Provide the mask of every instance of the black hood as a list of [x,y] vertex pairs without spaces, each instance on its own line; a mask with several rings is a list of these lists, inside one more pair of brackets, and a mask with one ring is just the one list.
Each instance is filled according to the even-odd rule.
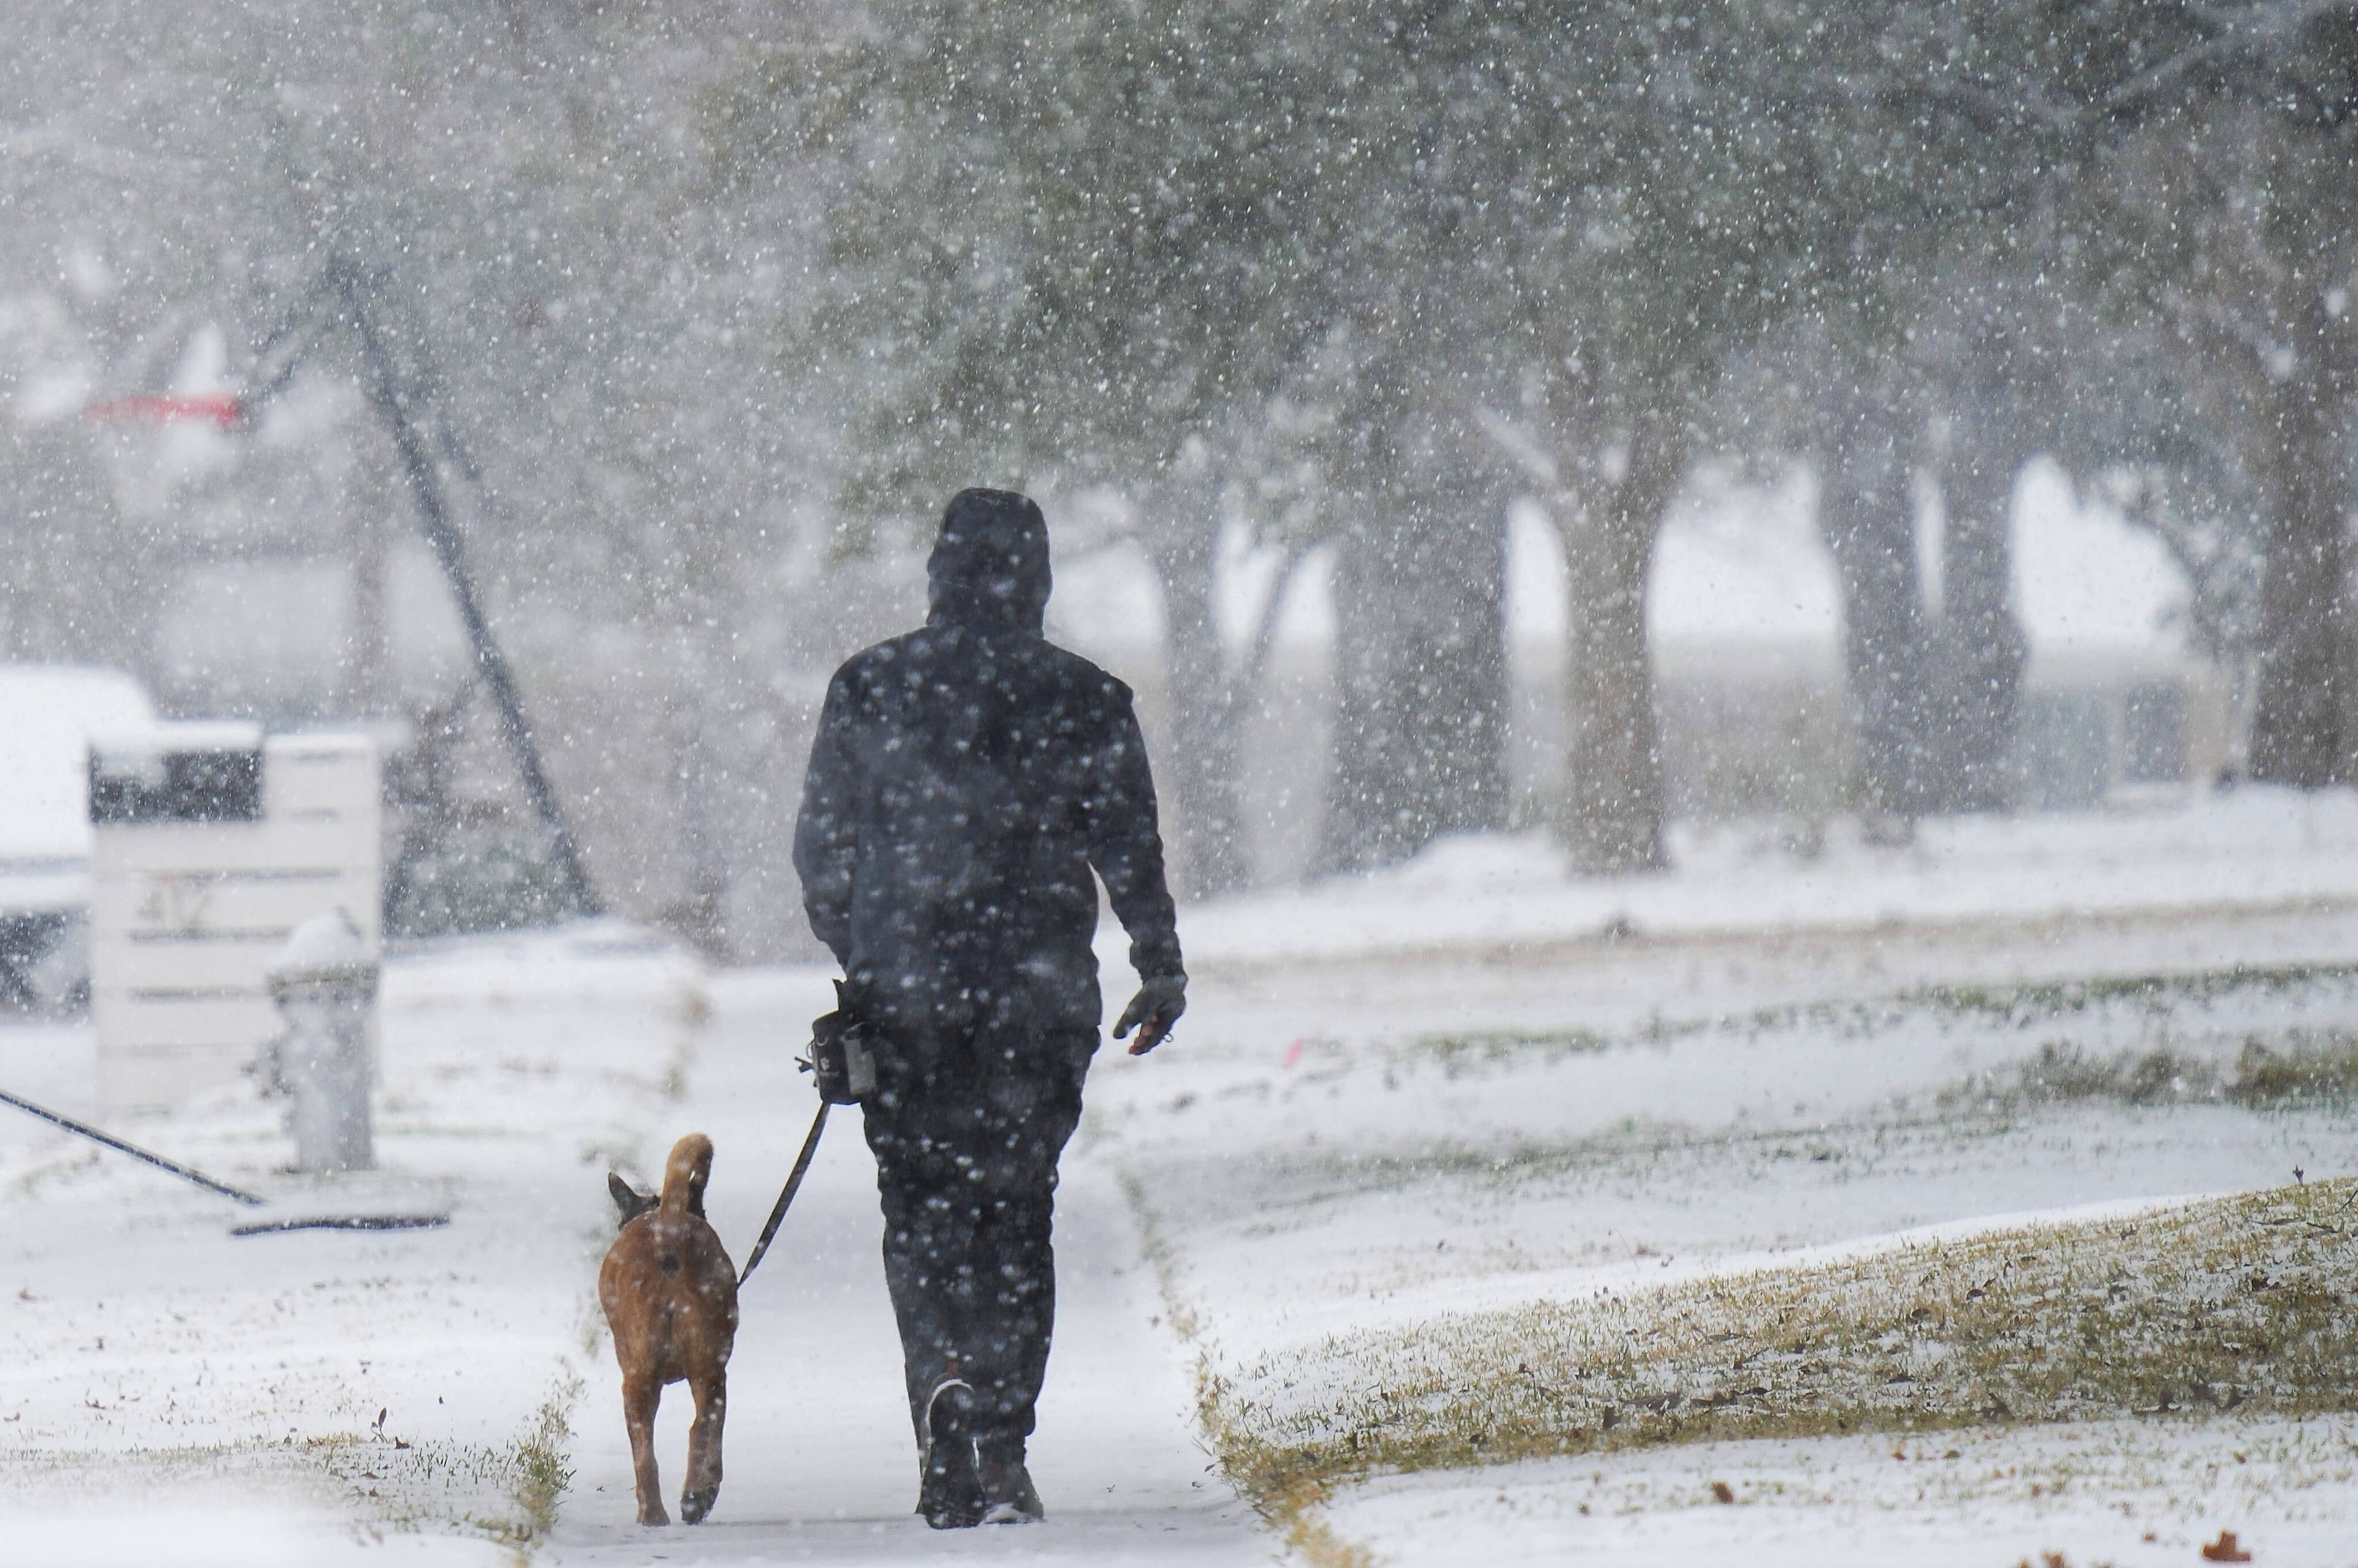
[[929,563],[929,622],[1042,633],[1052,582],[1048,539],[1044,515],[1034,502],[1016,492],[976,488],[960,492],[947,505]]

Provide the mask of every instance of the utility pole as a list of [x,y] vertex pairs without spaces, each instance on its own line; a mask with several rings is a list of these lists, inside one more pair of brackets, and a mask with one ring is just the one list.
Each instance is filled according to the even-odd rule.
[[344,706],[352,715],[374,720],[395,710],[398,692],[393,665],[388,616],[390,524],[388,497],[389,477],[373,453],[360,453],[348,509],[346,539],[352,609],[349,642],[345,652]]
[[[306,302],[274,332],[258,357],[254,384],[245,395],[137,395],[90,406],[83,414],[92,419],[209,420],[226,431],[249,425],[259,408],[287,385],[307,356],[338,326],[351,327],[358,345],[362,389],[392,438],[396,462],[417,508],[427,541],[449,589],[474,655],[476,677],[492,695],[502,731],[529,802],[546,829],[572,914],[590,915],[604,912],[568,824],[545,771],[513,675],[481,607],[441,480],[440,462],[445,460],[481,492],[483,480],[450,427],[429,407],[431,389],[423,374],[406,383],[372,308],[373,283],[350,258],[335,257]],[[383,524],[364,520],[353,537],[355,656],[347,676],[355,708],[378,709],[390,687],[384,612],[385,555]],[[0,612],[0,635],[14,633],[9,616]]]
[[365,393],[386,425],[433,553],[450,589],[474,654],[477,670],[494,702],[502,730],[529,802],[550,835],[551,847],[575,914],[602,914],[602,903],[589,879],[575,839],[547,778],[509,665],[492,632],[465,559],[463,542],[450,514],[432,452],[417,424],[378,326],[370,310],[364,280],[356,266],[340,258],[330,264],[326,285],[358,341]]

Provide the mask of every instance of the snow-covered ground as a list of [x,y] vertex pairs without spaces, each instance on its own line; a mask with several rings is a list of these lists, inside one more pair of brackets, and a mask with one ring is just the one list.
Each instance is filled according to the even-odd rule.
[[[117,1131],[275,1200],[253,1212],[10,1112],[0,1137],[0,1509],[51,1543],[47,1562],[157,1561],[157,1542],[207,1540],[207,1518],[268,1520],[254,1550],[292,1562],[327,1561],[333,1548],[415,1530],[474,1537],[446,1541],[436,1561],[494,1561],[530,1527],[534,1446],[546,1410],[562,1414],[590,1360],[584,1270],[600,1236],[602,1162],[632,1154],[687,1056],[706,1008],[698,967],[622,928],[595,928],[416,955],[388,969],[377,1173],[313,1184],[278,1173],[292,1153],[277,1106],[239,1086],[174,1115],[129,1119]],[[0,1032],[0,1079],[69,1113],[91,1114],[88,1030],[45,1026]],[[233,1238],[229,1228],[260,1214],[446,1207],[453,1217],[444,1229],[384,1233],[311,1231]]]
[[[1061,1219],[1063,1327],[1033,1469],[1054,1514],[1049,1526],[980,1541],[937,1537],[914,1517],[914,1456],[879,1256],[873,1173],[854,1117],[838,1118],[789,1225],[748,1290],[731,1385],[727,1482],[710,1523],[652,1537],[634,1525],[617,1376],[592,1294],[596,1264],[612,1233],[603,1172],[616,1163],[644,1180],[680,1131],[707,1130],[719,1145],[709,1211],[741,1259],[798,1147],[814,1101],[792,1058],[830,991],[818,970],[709,977],[673,946],[610,925],[407,954],[388,965],[377,1173],[315,1185],[276,1173],[292,1152],[276,1106],[242,1087],[117,1130],[273,1199],[271,1213],[449,1206],[453,1222],[437,1231],[229,1236],[255,1214],[11,1112],[0,1128],[0,1503],[12,1563],[510,1562],[518,1547],[556,1563],[909,1561],[983,1550],[1072,1563],[1237,1564],[1267,1560],[1264,1540],[1195,1443],[1187,1357],[1167,1327],[1113,1170],[1077,1160],[1067,1170]],[[92,1115],[88,1030],[51,1024],[0,1028],[0,1083],[70,1114]],[[686,1444],[686,1401],[676,1390],[661,1421],[665,1484],[676,1495]]]
[[[2278,1092],[2268,1064],[2309,1063],[2331,1080],[2358,1037],[2358,802],[2248,792],[2133,813],[1940,825],[1906,850],[1844,841],[1808,861],[1739,830],[1683,842],[1684,870],[1653,881],[1571,883],[1538,840],[1448,844],[1385,876],[1186,912],[1196,995],[1172,1046],[1143,1061],[1104,1053],[1060,1195],[1060,1333],[1034,1457],[1052,1519],[1043,1530],[937,1537],[910,1517],[914,1466],[877,1253],[871,1170],[851,1118],[838,1123],[777,1247],[746,1292],[720,1504],[710,1525],[652,1534],[633,1527],[615,1375],[590,1293],[606,1236],[605,1164],[650,1169],[679,1131],[715,1136],[714,1222],[741,1256],[798,1143],[810,1106],[790,1056],[827,993],[818,969],[708,975],[675,950],[611,925],[403,955],[388,969],[380,1174],[343,1184],[339,1201],[451,1205],[445,1230],[229,1238],[232,1206],[21,1119],[0,1122],[0,1514],[44,1563],[184,1561],[496,1560],[521,1545],[550,1563],[896,1562],[978,1553],[1078,1563],[1251,1563],[1287,1550],[1208,1468],[1191,1373],[1291,1420],[1365,1390],[1342,1343],[1435,1334],[1815,1260],[1872,1259],[1923,1237],[2028,1225],[2358,1172],[2358,1117],[2332,1096]],[[2358,1563],[2358,1423],[2245,1409],[1912,1434],[1812,1435],[1607,1452],[1355,1480],[1293,1519],[1303,1560],[1456,1563],[1641,1557],[1658,1563],[2170,1563],[2230,1528],[2266,1563]],[[123,1130],[289,1205],[299,1201],[276,1108],[242,1088]],[[0,1027],[0,1086],[86,1112],[90,1040],[79,1025]],[[666,1486],[677,1489],[686,1402],[674,1394],[660,1427]]]
[[1532,964],[1595,949],[1599,936],[1641,937],[1700,947],[1729,940],[1874,935],[1881,928],[1952,927],[1950,935],[1985,932],[2011,950],[2040,934],[2024,923],[2164,922],[2181,911],[2315,914],[2358,908],[2358,798],[2345,792],[2311,795],[2257,786],[2101,812],[1928,820],[1906,847],[1867,844],[1844,822],[1818,857],[1798,860],[1772,824],[1682,828],[1674,836],[1675,875],[1571,879],[1560,850],[1543,834],[1445,840],[1403,866],[1360,879],[1260,893],[1196,913],[1187,926],[1191,968],[1211,971],[1291,969],[1309,960],[1413,957],[1444,950]]
[[[2358,1560],[2357,1422],[2346,1419],[2307,1422],[2258,1422],[2191,1428],[2163,1421],[1941,1434],[1898,1444],[1887,1435],[1713,1444],[1390,1478],[1357,1488],[1331,1509],[1332,1523],[1350,1541],[1377,1542],[1384,1562],[1406,1565],[1502,1563],[1742,1563],[1768,1568],[1819,1568],[1836,1563],[1905,1563],[1910,1568],[2007,1568],[2059,1552],[2069,1564],[2144,1568],[2200,1563],[2198,1547],[2234,1529],[2259,1564],[2343,1564]],[[1735,1501],[1719,1503],[1713,1483],[1728,1487]]]
[[[1937,1228],[2027,1226],[2176,1196],[2267,1188],[2358,1170],[2358,1117],[2330,1097],[2269,1097],[2247,1049],[2336,1058],[2358,1034],[2358,817],[2350,800],[2245,793],[2132,813],[1938,825],[1907,850],[1850,843],[1804,862],[1736,831],[1690,843],[1679,874],[1618,883],[1567,882],[1542,842],[1462,842],[1366,882],[1239,901],[1193,923],[1190,957],[1207,982],[1161,1072],[1100,1082],[1089,1132],[1130,1173],[1206,1368],[1244,1424],[1311,1426],[1379,1375],[1355,1357],[1369,1333],[1438,1343],[1525,1304],[1574,1303],[1825,1257],[1876,1255]],[[1605,1560],[1870,1563],[2168,1562],[2234,1528],[2271,1563],[2358,1563],[2358,1426],[2245,1415],[1982,1429],[1941,1440],[1922,1470],[1893,1462],[1890,1436],[1706,1444],[1386,1477],[1347,1488],[1318,1510],[1313,1554],[1364,1549],[1398,1563]]]

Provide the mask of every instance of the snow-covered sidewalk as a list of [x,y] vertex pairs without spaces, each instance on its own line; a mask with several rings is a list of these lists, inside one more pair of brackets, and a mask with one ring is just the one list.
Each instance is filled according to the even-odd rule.
[[[887,1564],[979,1557],[1080,1565],[1150,1564],[1190,1568],[1267,1562],[1271,1547],[1197,1444],[1187,1356],[1162,1320],[1154,1275],[1140,1263],[1132,1224],[1111,1166],[1085,1157],[1066,1161],[1057,1203],[1058,1324],[1031,1466],[1049,1513],[1039,1528],[932,1532],[914,1516],[915,1455],[882,1262],[874,1170],[855,1113],[837,1112],[797,1204],[741,1300],[741,1327],[730,1369],[725,1482],[712,1519],[692,1530],[647,1531],[635,1527],[618,1378],[604,1347],[575,1422],[574,1487],[544,1561],[557,1564],[639,1564],[659,1552],[675,1563]],[[786,1173],[817,1101],[793,1065],[811,1017],[833,1005],[825,975],[808,969],[722,977],[714,983],[715,1016],[683,1099],[665,1107],[646,1146],[653,1159],[680,1132],[705,1130],[718,1146],[707,1212],[741,1262]],[[675,1388],[659,1414],[658,1450],[667,1492],[676,1495],[686,1450],[688,1402]],[[1145,1066],[1107,1055],[1098,1076]]]

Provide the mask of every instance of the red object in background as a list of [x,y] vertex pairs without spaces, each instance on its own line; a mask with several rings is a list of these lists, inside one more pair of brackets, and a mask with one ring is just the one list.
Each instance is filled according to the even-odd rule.
[[136,420],[168,423],[188,419],[207,419],[224,431],[233,427],[244,416],[243,400],[228,392],[178,395],[135,395],[88,406],[83,411],[84,418],[101,422]]

